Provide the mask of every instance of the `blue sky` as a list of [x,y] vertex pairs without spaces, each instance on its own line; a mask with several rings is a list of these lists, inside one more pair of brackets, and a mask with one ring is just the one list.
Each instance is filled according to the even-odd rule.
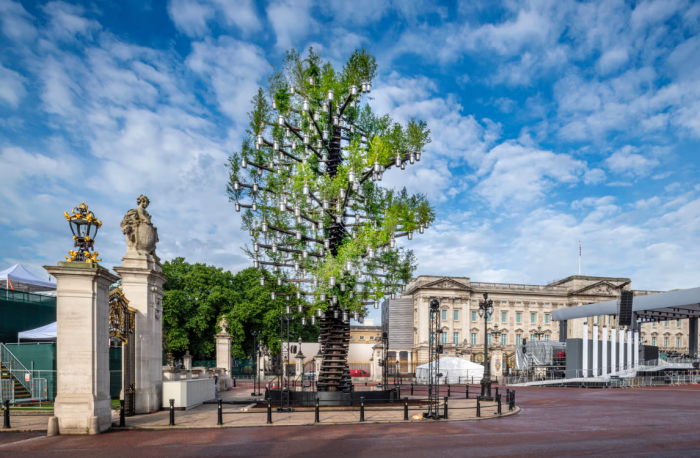
[[227,2],[222,0],[47,2],[0,0],[0,270],[19,261],[42,276],[41,266],[63,259],[72,242],[63,213],[84,200],[105,223],[96,243],[107,267],[118,265],[126,247],[118,223],[140,193],[148,195],[161,239],[157,252],[165,260],[179,256],[236,270],[250,265],[239,248],[249,240],[225,194],[226,157],[239,146],[251,97],[289,47],[318,49],[330,61],[340,65],[356,47],[365,46],[378,57],[379,74],[373,85],[373,107],[402,121],[415,117],[428,121],[433,140],[419,165],[386,175],[384,184],[427,193],[438,208],[438,223],[410,243],[419,259],[419,274],[467,276],[473,280],[541,284],[578,273],[578,240],[583,242],[583,274],[631,277],[636,289],[662,290],[698,286],[700,266],[700,153],[700,3],[687,1],[483,1],[435,3],[405,0]]

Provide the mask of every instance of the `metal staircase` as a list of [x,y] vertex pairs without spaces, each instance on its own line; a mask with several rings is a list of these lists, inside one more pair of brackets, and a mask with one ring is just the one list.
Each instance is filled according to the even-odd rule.
[[9,399],[11,402],[26,401],[32,400],[32,388],[33,384],[32,375],[32,371],[28,370],[22,363],[4,344],[0,343],[0,400]]

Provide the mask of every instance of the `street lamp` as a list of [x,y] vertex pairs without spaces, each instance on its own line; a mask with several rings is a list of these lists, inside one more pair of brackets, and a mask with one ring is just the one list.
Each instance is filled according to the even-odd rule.
[[68,220],[74,241],[74,247],[78,247],[77,251],[69,251],[70,256],[65,259],[69,261],[98,263],[97,262],[102,260],[96,257],[100,254],[94,251],[91,255],[90,250],[94,250],[94,242],[97,233],[102,224],[96,217],[92,211],[89,211],[88,206],[84,202],[73,209],[73,215],[64,211],[64,217]]
[[503,333],[502,331],[498,329],[498,324],[496,323],[492,332],[493,341],[494,341],[496,345],[500,345],[500,339]]
[[479,302],[479,308],[478,312],[480,316],[484,318],[484,371],[481,383],[481,399],[483,400],[492,401],[491,388],[490,367],[488,357],[488,318],[492,315],[494,310],[493,305],[493,301],[488,299],[488,293],[483,293],[484,300]]
[[541,330],[541,325],[538,325],[537,331],[533,332],[533,335],[538,341],[547,333]]

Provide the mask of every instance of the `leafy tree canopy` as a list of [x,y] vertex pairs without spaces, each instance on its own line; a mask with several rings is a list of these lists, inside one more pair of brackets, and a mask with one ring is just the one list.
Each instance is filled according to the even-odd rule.
[[[221,268],[200,263],[190,264],[180,257],[163,263],[163,272],[170,280],[164,285],[163,312],[163,334],[168,336],[170,349],[179,357],[188,350],[198,359],[210,359],[215,357],[215,334],[220,331],[217,324],[222,314],[226,316],[230,326],[228,330],[232,337],[232,355],[240,360],[253,355],[254,342],[251,332],[257,330],[263,332],[263,345],[274,353],[279,353],[280,324],[279,319],[285,307],[285,300],[271,301],[271,291],[286,288],[291,291],[291,286],[275,287],[271,278],[264,287],[260,285],[260,272],[252,267],[234,274]],[[315,341],[318,337],[318,327],[302,327],[298,321],[292,324],[295,341],[300,336],[306,341]]]

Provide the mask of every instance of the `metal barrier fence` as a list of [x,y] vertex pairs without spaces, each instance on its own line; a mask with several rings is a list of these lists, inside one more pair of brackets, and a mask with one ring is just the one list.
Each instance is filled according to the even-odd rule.
[[[347,407],[342,409],[328,408],[321,408],[318,397],[314,406],[315,418],[314,422],[318,424],[321,420],[321,413],[354,412],[359,412],[359,422],[365,422],[365,412],[388,412],[403,413],[403,421],[409,421],[409,411],[426,411],[428,405],[409,407],[409,398],[405,397],[401,399],[387,399],[378,401],[395,402],[403,402],[403,410],[380,408],[365,408],[364,398],[360,398],[360,404],[357,408]],[[506,395],[498,394],[494,397],[496,404],[482,407],[480,395],[476,399],[476,405],[472,407],[449,407],[448,396],[444,396],[442,402],[439,401],[437,412],[442,412],[437,419],[449,419],[449,412],[455,410],[475,410],[477,419],[482,417],[482,409],[495,409],[494,415],[502,415],[502,403],[505,402],[509,411],[515,410],[515,390],[507,390]],[[223,406],[227,404],[235,405],[235,401],[225,402],[219,400],[214,402],[208,401],[203,403],[217,405],[217,425],[223,425],[223,415],[265,414],[267,418],[267,424],[273,424],[273,400],[268,398],[266,411],[224,411]],[[170,399],[169,426],[176,426],[174,399]],[[283,412],[286,420],[290,414],[299,413],[307,413],[309,410],[293,410],[289,412]],[[430,400],[428,398],[411,398],[412,401]],[[125,426],[122,415],[120,415],[120,426]]]

